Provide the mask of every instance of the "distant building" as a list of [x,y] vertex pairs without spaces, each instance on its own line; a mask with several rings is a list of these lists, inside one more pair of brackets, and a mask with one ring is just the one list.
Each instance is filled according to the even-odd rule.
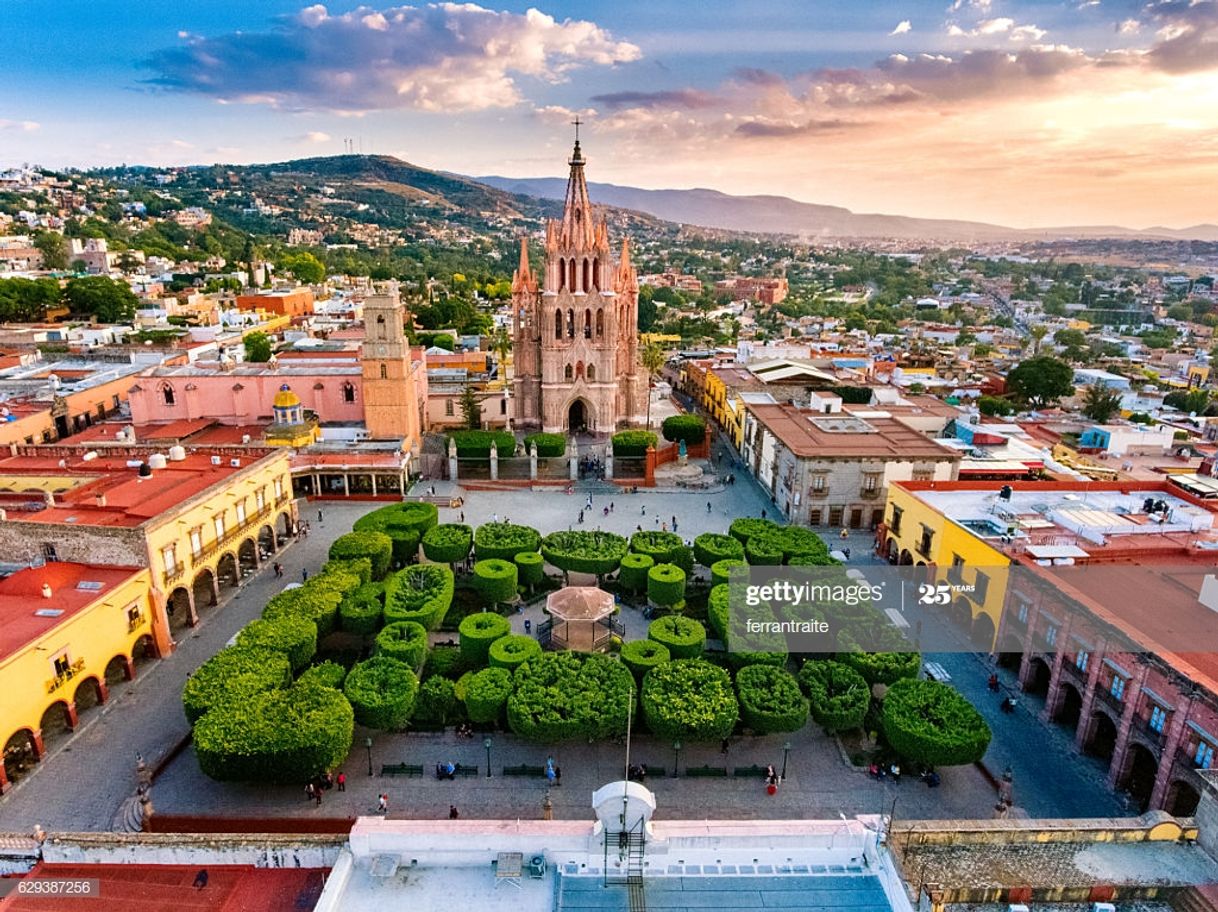
[[323,243],[324,235],[322,231],[318,230],[294,227],[289,230],[287,244],[290,246],[319,246]]
[[785,277],[771,278],[733,277],[715,283],[715,291],[731,294],[735,299],[750,299],[766,305],[778,304],[785,299],[789,291],[788,281]]
[[195,228],[204,227],[210,224],[212,220],[212,215],[201,207],[186,207],[186,208],[172,212],[169,217],[178,225],[185,228]]
[[295,288],[238,295],[235,300],[239,310],[250,311],[260,310],[270,313],[293,317],[312,315],[314,307],[314,294],[310,288]]
[[695,276],[671,271],[662,273],[643,276],[639,279],[640,285],[649,285],[656,288],[671,288],[697,296],[701,294],[703,286],[702,282]]
[[1175,429],[1167,425],[1150,426],[1138,424],[1108,424],[1089,427],[1080,435],[1078,449],[1082,453],[1103,453],[1114,456],[1139,455],[1162,455],[1170,451],[1173,443]]

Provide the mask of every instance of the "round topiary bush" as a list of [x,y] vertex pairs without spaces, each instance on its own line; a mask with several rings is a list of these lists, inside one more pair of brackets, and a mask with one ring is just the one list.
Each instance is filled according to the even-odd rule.
[[566,437],[559,433],[535,433],[525,437],[524,442],[527,448],[533,449],[539,458],[555,458],[565,456],[566,448]]
[[412,668],[405,663],[387,656],[376,656],[356,664],[350,671],[344,683],[344,692],[354,711],[356,720],[366,727],[390,731],[405,729],[411,715],[418,688],[418,680]]
[[921,657],[919,653],[896,652],[874,653],[850,651],[837,653],[836,660],[853,668],[871,685],[880,684],[891,685],[901,679],[917,679],[921,668]]
[[517,574],[518,584],[532,591],[544,580],[544,559],[540,553],[535,551],[526,551],[515,554],[512,559],[517,568]]
[[673,608],[683,604],[685,589],[685,573],[679,567],[669,564],[660,564],[652,567],[648,572],[647,583],[648,599],[657,605]]
[[541,542],[540,551],[547,562],[565,572],[580,572],[594,574],[599,577],[615,571],[628,549],[628,541],[623,537],[609,532],[559,531],[546,536]]
[[628,714],[635,698],[634,678],[623,664],[607,656],[565,652],[558,653],[548,652],[518,667],[515,672],[513,692],[508,700],[507,714],[509,726],[514,733],[528,740],[547,744],[567,740],[593,741],[622,736],[626,732]]
[[766,664],[749,664],[739,669],[736,675],[736,684],[742,720],[747,727],[759,734],[797,731],[806,724],[809,713],[809,703],[801,691],[797,679],[783,668]]
[[423,681],[420,685],[412,716],[412,726],[442,729],[455,714],[457,703],[453,680],[440,676],[434,676]]
[[644,591],[647,587],[647,576],[654,563],[654,559],[645,554],[632,552],[625,555],[621,560],[618,579],[622,586],[631,593],[638,594]]
[[782,566],[784,556],[781,545],[774,537],[762,533],[749,538],[745,545],[745,552],[748,564],[755,566]]
[[620,458],[644,458],[648,448],[656,446],[658,439],[654,432],[639,430],[628,430],[615,433],[611,439],[614,456]]
[[884,736],[894,751],[908,760],[931,767],[969,764],[981,759],[987,750],[992,733],[985,720],[957,690],[940,682],[905,678],[892,683],[884,697],[881,720]]
[[473,543],[473,529],[466,524],[439,524],[427,531],[422,538],[422,548],[427,559],[437,563],[452,564],[465,560],[471,551]]
[[[319,636],[325,636],[334,629],[339,607],[343,598],[343,593],[324,587],[312,586],[313,579],[300,588],[282,592],[272,597],[262,611],[262,619],[271,620],[287,617],[302,618],[313,622],[317,627]],[[356,589],[360,583],[357,577],[341,574],[351,581],[350,591]]]
[[687,414],[671,416],[662,421],[661,432],[665,440],[672,442],[684,441],[689,446],[703,443],[706,435],[706,423],[700,416]]
[[711,567],[712,585],[715,586],[729,584],[731,572],[735,568],[746,568],[750,565],[744,559],[728,559],[715,562]]
[[723,642],[726,649],[728,643],[730,623],[730,617],[729,598],[730,590],[727,583],[721,583],[713,586],[708,596],[707,615],[708,623],[716,638]]
[[351,750],[354,724],[353,708],[342,693],[332,688],[308,684],[298,684],[288,689],[253,693],[204,715],[193,728],[193,745],[201,770],[215,780],[263,783],[297,783],[310,780],[323,770],[332,770],[340,767]]
[[487,605],[493,606],[500,603],[514,601],[517,596],[518,573],[516,564],[511,560],[491,559],[477,561],[472,569],[474,585]]
[[369,583],[360,586],[345,596],[339,606],[339,626],[343,631],[354,634],[366,635],[374,633],[381,628],[383,621],[383,602],[384,586],[380,583]]
[[730,535],[745,544],[755,535],[773,530],[777,528],[775,524],[768,520],[755,517],[741,517],[733,520],[729,528]]
[[667,647],[661,643],[651,639],[629,641],[624,643],[619,654],[620,661],[631,671],[637,682],[641,683],[643,676],[651,669],[670,660],[671,655]]
[[237,645],[247,647],[265,647],[287,655],[293,672],[298,672],[306,667],[317,652],[317,627],[313,622],[299,617],[285,616],[272,620],[253,620],[238,633]]
[[372,562],[370,558],[362,557],[361,558],[339,559],[329,559],[322,565],[321,575],[337,572],[349,573],[359,578],[359,585],[367,584],[373,581]]
[[496,640],[511,634],[511,623],[503,616],[493,613],[485,612],[469,615],[463,619],[458,627],[461,655],[467,666],[482,667],[488,663],[490,646]]
[[392,559],[392,539],[382,531],[368,531],[354,531],[338,537],[331,545],[328,554],[330,560],[349,560],[365,558],[371,562],[372,580],[380,580],[390,571]]
[[403,565],[414,560],[417,555],[419,543],[423,534],[438,523],[438,509],[435,504],[420,502],[406,502],[392,504],[369,513],[357,520],[352,527],[356,531],[379,531],[389,536],[393,543],[393,560]]
[[840,662],[816,660],[805,662],[799,672],[798,679],[801,688],[809,700],[811,713],[816,722],[830,732],[846,731],[860,728],[870,705],[871,689],[863,677],[853,668]]
[[200,666],[186,681],[183,691],[183,707],[188,721],[193,725],[212,707],[235,701],[239,702],[261,692],[287,687],[291,682],[291,667],[287,654],[276,650],[235,645],[224,649]]
[[823,553],[807,554],[796,554],[791,557],[787,563],[791,566],[839,566],[841,562],[829,556],[827,551]]
[[540,655],[542,651],[540,644],[533,638],[522,634],[504,636],[492,642],[488,654],[490,667],[497,667],[513,670],[520,665]]
[[470,721],[477,724],[497,723],[501,715],[503,707],[512,691],[513,681],[512,673],[502,668],[486,668],[473,674],[466,680],[464,690],[464,701]]
[[452,571],[447,565],[440,564],[411,565],[402,570],[389,576],[386,581],[384,617],[386,622],[410,620],[420,623],[429,630],[435,630],[440,626],[452,602],[454,590],[454,579]]
[[537,530],[530,527],[506,523],[487,523],[478,527],[474,536],[475,553],[478,560],[493,559],[511,560],[521,552],[538,551],[541,541],[541,535]]
[[695,537],[693,547],[695,560],[700,564],[708,568],[721,561],[730,560],[744,561],[744,549],[742,543],[732,536],[713,533],[704,533]]
[[416,671],[421,668],[427,654],[428,644],[428,633],[420,623],[409,621],[401,621],[388,624],[377,634],[374,645],[374,654],[387,656],[399,660]]
[[658,564],[667,563],[680,566],[687,562],[688,549],[679,535],[664,531],[638,531],[631,536],[629,546],[631,552],[648,555]]
[[651,669],[644,678],[642,690],[642,711],[647,726],[655,735],[666,740],[699,741],[718,741],[730,736],[736,724],[740,709],[729,676],[725,670],[700,659],[670,661]]
[[297,685],[310,685],[328,687],[340,690],[347,673],[346,668],[335,662],[327,660],[311,666],[301,673],[296,682]]
[[702,653],[706,638],[706,631],[702,624],[695,620],[678,615],[674,615],[656,619],[649,624],[647,638],[665,646],[673,659],[686,659],[697,658]]

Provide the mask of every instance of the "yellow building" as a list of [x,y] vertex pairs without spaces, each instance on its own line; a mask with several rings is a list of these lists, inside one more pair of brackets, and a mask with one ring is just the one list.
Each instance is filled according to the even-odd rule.
[[279,446],[296,448],[307,446],[317,441],[321,435],[320,425],[317,415],[313,412],[304,408],[299,397],[291,389],[287,383],[281,385],[273,401],[272,408],[273,422],[264,430],[264,438],[268,446]]
[[0,736],[5,738],[4,760],[0,772],[0,794],[45,755],[46,749],[77,726],[80,716],[108,701],[110,687],[134,677],[138,662],[156,653],[151,633],[155,608],[148,569],[58,562],[27,568],[0,580],[0,694]]

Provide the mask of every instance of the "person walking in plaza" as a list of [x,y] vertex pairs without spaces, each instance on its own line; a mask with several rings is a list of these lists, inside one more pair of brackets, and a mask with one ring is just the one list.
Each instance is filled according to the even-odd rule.
[[308,578],[308,572],[307,568],[302,568],[301,572],[302,576],[302,582],[307,582]]
[[324,524],[324,519],[322,509],[318,509],[318,518],[319,524]]
[[337,790],[339,792],[345,792],[346,780],[345,772],[340,771],[336,778]]
[[459,813],[458,808],[454,805],[450,805],[449,812],[449,819],[454,820],[459,819]]
[[709,500],[707,503],[707,510],[708,514],[712,512],[712,504]]
[[389,796],[385,793],[381,793],[378,797],[377,813],[387,814]]
[[274,573],[277,578],[282,578],[284,575],[284,570],[282,565],[280,562],[276,561],[273,566],[274,566]]
[[675,534],[678,532],[678,526],[677,517],[674,515],[672,518],[672,530]]
[[315,796],[316,788],[312,781],[306,784],[305,790],[306,796],[306,800],[313,800]]

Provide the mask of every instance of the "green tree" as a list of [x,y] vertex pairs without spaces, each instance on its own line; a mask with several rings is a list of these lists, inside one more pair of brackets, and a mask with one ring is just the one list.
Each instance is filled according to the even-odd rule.
[[472,386],[467,383],[462,392],[459,402],[463,418],[464,425],[471,430],[477,430],[481,428],[481,410],[478,398]]
[[1033,355],[1037,356],[1040,352],[1042,341],[1048,333],[1048,328],[1043,325],[1036,325],[1031,328],[1030,333],[1033,343]]
[[998,397],[986,395],[982,395],[978,401],[978,407],[981,414],[989,416],[1006,416],[1012,414],[1015,410],[1014,406],[1005,399]]
[[1164,405],[1189,413],[1203,414],[1209,402],[1209,394],[1206,390],[1196,389],[1187,391],[1179,390],[1167,393],[1164,398]]
[[1089,418],[1101,424],[1105,423],[1120,412],[1121,404],[1121,396],[1119,392],[1108,388],[1100,383],[1095,383],[1085,387],[1082,412]]
[[100,323],[116,323],[132,320],[139,300],[124,282],[116,282],[105,276],[89,276],[70,279],[64,289],[63,298],[64,302],[74,314],[91,315]]
[[40,231],[33,239],[34,246],[41,254],[43,268],[49,270],[66,270],[69,264],[69,250],[67,241],[61,233],[47,231]]
[[647,406],[647,427],[650,427],[651,396],[650,385],[653,379],[659,375],[662,370],[666,360],[664,351],[658,343],[653,342],[645,346],[641,354],[641,363],[648,375]]
[[1073,392],[1073,371],[1069,364],[1050,356],[1039,356],[1021,362],[1007,374],[1007,392],[1035,408],[1046,406]]
[[500,379],[503,379],[503,371],[502,367],[512,349],[512,340],[511,335],[506,326],[499,326],[495,332],[491,340],[490,348],[497,355],[500,365]]
[[306,284],[319,284],[325,279],[326,273],[325,265],[312,253],[306,251],[296,254],[291,254],[281,258],[280,267],[291,273],[299,281]]
[[267,334],[261,331],[254,331],[245,336],[243,341],[245,358],[246,362],[263,363],[270,361],[272,354],[271,342]]
[[0,281],[0,321],[13,321],[26,322],[43,320],[48,309],[57,305],[60,299],[60,288],[57,280],[51,278],[29,279],[19,277]]

